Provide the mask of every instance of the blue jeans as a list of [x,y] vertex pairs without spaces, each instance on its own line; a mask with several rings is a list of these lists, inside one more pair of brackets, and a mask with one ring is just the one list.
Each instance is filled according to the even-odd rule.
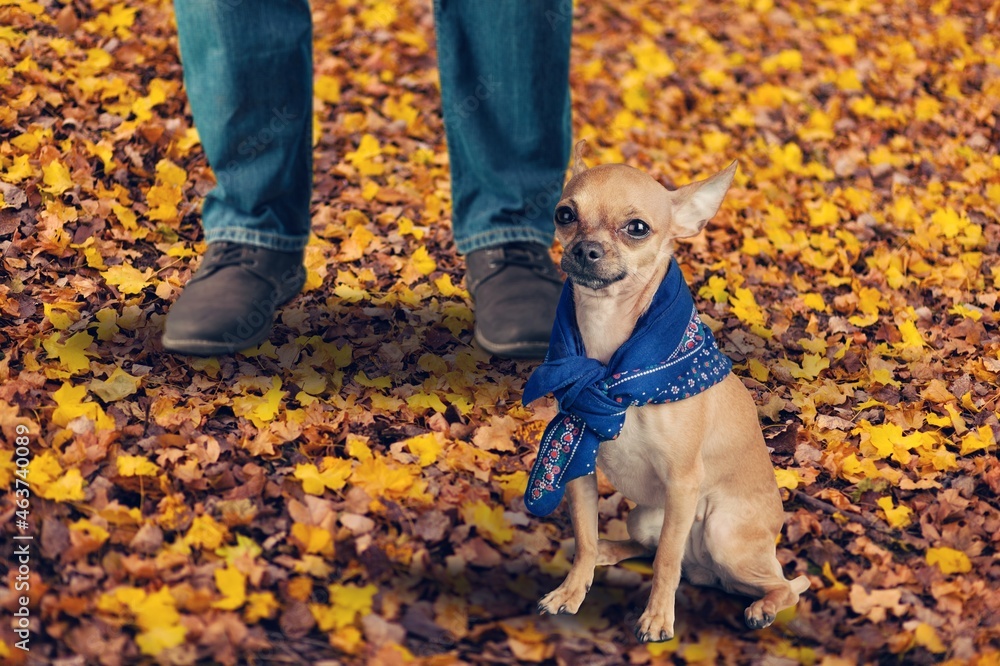
[[[570,105],[568,77],[572,0],[434,0],[443,110],[452,175],[453,231],[458,252],[464,253],[513,241],[534,241],[549,246],[553,237],[552,210],[559,199],[570,148]],[[205,198],[202,214],[206,240],[242,242],[290,252],[306,246],[310,228],[309,208],[312,186],[312,28],[308,0],[174,0],[186,89],[202,144],[219,183]]]

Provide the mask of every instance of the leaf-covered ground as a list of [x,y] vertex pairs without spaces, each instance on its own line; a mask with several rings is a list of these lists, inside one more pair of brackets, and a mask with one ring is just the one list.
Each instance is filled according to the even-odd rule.
[[[723,209],[702,236],[680,246],[679,256],[703,312],[758,402],[788,513],[778,552],[789,576],[808,573],[813,588],[771,628],[753,632],[741,625],[744,600],[683,584],[678,595],[678,636],[666,644],[639,646],[630,632],[650,589],[648,561],[602,570],[578,617],[538,618],[534,602],[559,582],[573,556],[565,512],[543,521],[526,515],[520,497],[551,402],[520,407],[521,388],[534,365],[493,359],[470,345],[472,312],[450,236],[449,175],[442,128],[429,1],[316,0],[316,184],[307,291],[281,310],[271,342],[233,357],[203,360],[166,355],[158,344],[165,314],[204,251],[197,209],[212,180],[186,108],[170,3],[103,0],[1,0],[0,10],[0,392],[2,520],[0,659],[10,663],[546,663],[995,664],[1000,660],[998,397],[1000,350],[997,315],[1000,184],[1000,45],[997,4],[982,0],[581,2],[574,11],[573,81],[575,135],[591,140],[593,162],[625,161],[677,186],[740,159],[741,171]],[[627,503],[604,483],[601,507],[603,533],[622,536]],[[30,501],[19,507],[17,441],[28,441]],[[28,595],[31,653],[18,650],[15,613]],[[27,574],[13,553],[16,535],[32,536]]]

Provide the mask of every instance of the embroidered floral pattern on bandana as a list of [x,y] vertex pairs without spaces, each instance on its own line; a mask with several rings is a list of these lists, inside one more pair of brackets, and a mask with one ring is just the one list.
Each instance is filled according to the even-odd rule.
[[731,370],[732,362],[719,349],[711,331],[700,319],[678,265],[673,260],[649,307],[637,323],[632,335],[605,365],[587,356],[576,322],[571,283],[566,283],[560,302],[546,360],[532,375],[525,387],[523,401],[527,403],[547,393],[553,393],[559,402],[560,414],[546,427],[525,495],[525,506],[536,515],[546,515],[558,506],[568,481],[595,472],[597,453],[601,442],[616,439],[621,432],[627,407],[679,401],[700,393],[723,380]]

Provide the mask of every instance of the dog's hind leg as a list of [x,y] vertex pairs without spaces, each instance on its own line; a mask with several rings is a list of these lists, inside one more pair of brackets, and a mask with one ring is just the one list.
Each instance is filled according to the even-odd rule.
[[748,627],[758,629],[770,625],[779,611],[795,605],[800,596],[809,586],[808,577],[800,576],[790,582],[786,579],[775,553],[776,530],[745,522],[741,517],[740,523],[732,516],[716,514],[706,525],[706,543],[713,562],[713,569],[719,577],[721,586],[728,590],[757,598],[745,611],[745,621]]
[[772,622],[779,611],[797,604],[800,594],[809,588],[809,579],[805,576],[800,576],[791,581],[786,581],[782,575],[781,582],[774,582],[776,586],[765,592],[764,596],[751,604],[745,611],[745,622],[748,627],[755,629],[766,627]]
[[629,512],[627,522],[630,539],[617,541],[601,539],[598,543],[598,555],[597,562],[598,566],[611,565],[632,558],[650,556],[655,552],[657,541],[663,524],[664,510],[658,507],[651,507],[638,505]]
[[613,565],[626,560],[639,557],[643,557],[651,555],[654,552],[635,540],[614,540],[600,539],[598,543],[598,550],[597,565],[602,566]]

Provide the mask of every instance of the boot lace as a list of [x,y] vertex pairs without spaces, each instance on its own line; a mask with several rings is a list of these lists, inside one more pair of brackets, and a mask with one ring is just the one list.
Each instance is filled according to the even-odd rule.
[[490,263],[491,268],[501,269],[508,266],[515,266],[528,269],[541,276],[557,282],[562,282],[546,249],[536,243],[511,243],[500,247],[501,251],[497,253]]

